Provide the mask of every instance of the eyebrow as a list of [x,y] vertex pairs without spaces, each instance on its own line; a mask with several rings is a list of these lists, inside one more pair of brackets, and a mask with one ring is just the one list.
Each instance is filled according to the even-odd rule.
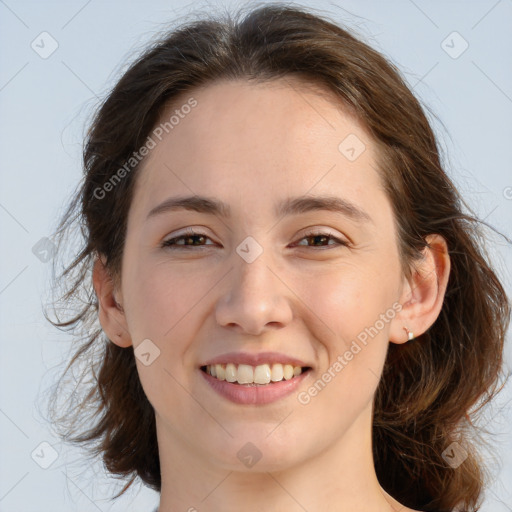
[[[357,222],[373,222],[369,214],[354,204],[342,198],[335,196],[301,196],[293,198],[287,198],[276,206],[274,214],[278,217],[323,210],[339,213]],[[169,198],[153,208],[148,214],[146,220],[161,214],[181,209],[219,216],[228,219],[231,215],[231,210],[229,205],[216,199],[197,195],[191,196],[182,196]]]

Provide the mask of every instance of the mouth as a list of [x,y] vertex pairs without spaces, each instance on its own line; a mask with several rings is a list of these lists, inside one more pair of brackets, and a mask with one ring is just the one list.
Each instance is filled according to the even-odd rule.
[[205,365],[200,367],[201,371],[219,381],[225,381],[229,383],[236,384],[246,387],[255,387],[271,385],[286,381],[291,381],[310,371],[312,367],[306,366],[299,366],[291,364],[271,363],[260,364],[256,366],[245,364],[240,364],[229,363],[225,364],[215,364]]

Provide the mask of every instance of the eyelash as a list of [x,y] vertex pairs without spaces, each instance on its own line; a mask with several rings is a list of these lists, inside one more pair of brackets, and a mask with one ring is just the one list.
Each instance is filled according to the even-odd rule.
[[[179,245],[175,243],[177,241],[192,237],[203,237],[209,239],[207,235],[192,230],[188,230],[179,236],[165,240],[161,245],[162,248],[167,248],[173,250],[188,250],[194,247],[206,247],[207,245],[185,245],[183,244]],[[349,246],[349,243],[334,236],[328,232],[322,232],[312,231],[304,234],[300,241],[308,238],[325,237],[336,242],[338,246]],[[300,246],[303,247],[313,248],[326,247],[328,246]],[[210,245],[214,244],[207,244]]]

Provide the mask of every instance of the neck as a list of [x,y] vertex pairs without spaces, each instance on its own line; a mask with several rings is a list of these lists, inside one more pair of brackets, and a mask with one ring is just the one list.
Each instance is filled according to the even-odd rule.
[[171,434],[157,415],[157,435],[160,453],[162,485],[159,512],[185,511],[190,512],[205,510],[210,512],[261,511],[276,512],[284,510],[291,512],[323,512],[327,511],[346,512],[389,512],[400,509],[400,505],[381,488],[375,474],[371,444],[371,404],[361,414],[337,444],[331,446],[326,450],[285,469],[275,470],[265,470],[264,464],[255,464],[250,470],[242,471],[215,465],[207,455],[199,453]]

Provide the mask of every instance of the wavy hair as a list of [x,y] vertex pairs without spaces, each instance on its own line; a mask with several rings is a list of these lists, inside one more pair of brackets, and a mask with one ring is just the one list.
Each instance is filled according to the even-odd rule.
[[[157,491],[162,490],[154,412],[139,381],[132,347],[122,349],[107,338],[98,322],[98,304],[90,276],[97,255],[103,255],[112,278],[119,279],[129,210],[140,162],[104,198],[98,193],[143,144],[170,105],[195,88],[223,79],[264,82],[294,76],[336,94],[341,106],[357,117],[369,131],[378,150],[379,170],[394,213],[402,268],[406,274],[426,244],[427,235],[437,233],[446,239],[451,260],[451,271],[441,313],[430,329],[413,341],[402,345],[391,344],[374,400],[373,451],[376,473],[382,487],[400,503],[423,511],[478,510],[485,484],[485,469],[476,441],[474,415],[495,396],[503,369],[503,345],[510,317],[510,303],[484,249],[483,223],[471,212],[442,167],[437,141],[424,111],[395,66],[350,31],[304,7],[275,3],[221,15],[209,15],[179,25],[145,49],[124,73],[96,111],[86,137],[83,154],[83,177],[54,233],[61,252],[71,232],[77,228],[80,248],[62,272],[52,274],[56,285],[63,287],[52,306],[64,305],[65,317],[46,318],[59,329],[70,331],[74,337],[72,357],[52,395],[49,409],[54,426],[66,441],[86,445],[95,456],[100,455],[110,473],[131,478],[118,497],[138,478]],[[442,453],[455,441],[467,451],[467,459],[456,469],[447,464]],[[69,400],[60,406],[67,373],[79,367],[79,378]]]

